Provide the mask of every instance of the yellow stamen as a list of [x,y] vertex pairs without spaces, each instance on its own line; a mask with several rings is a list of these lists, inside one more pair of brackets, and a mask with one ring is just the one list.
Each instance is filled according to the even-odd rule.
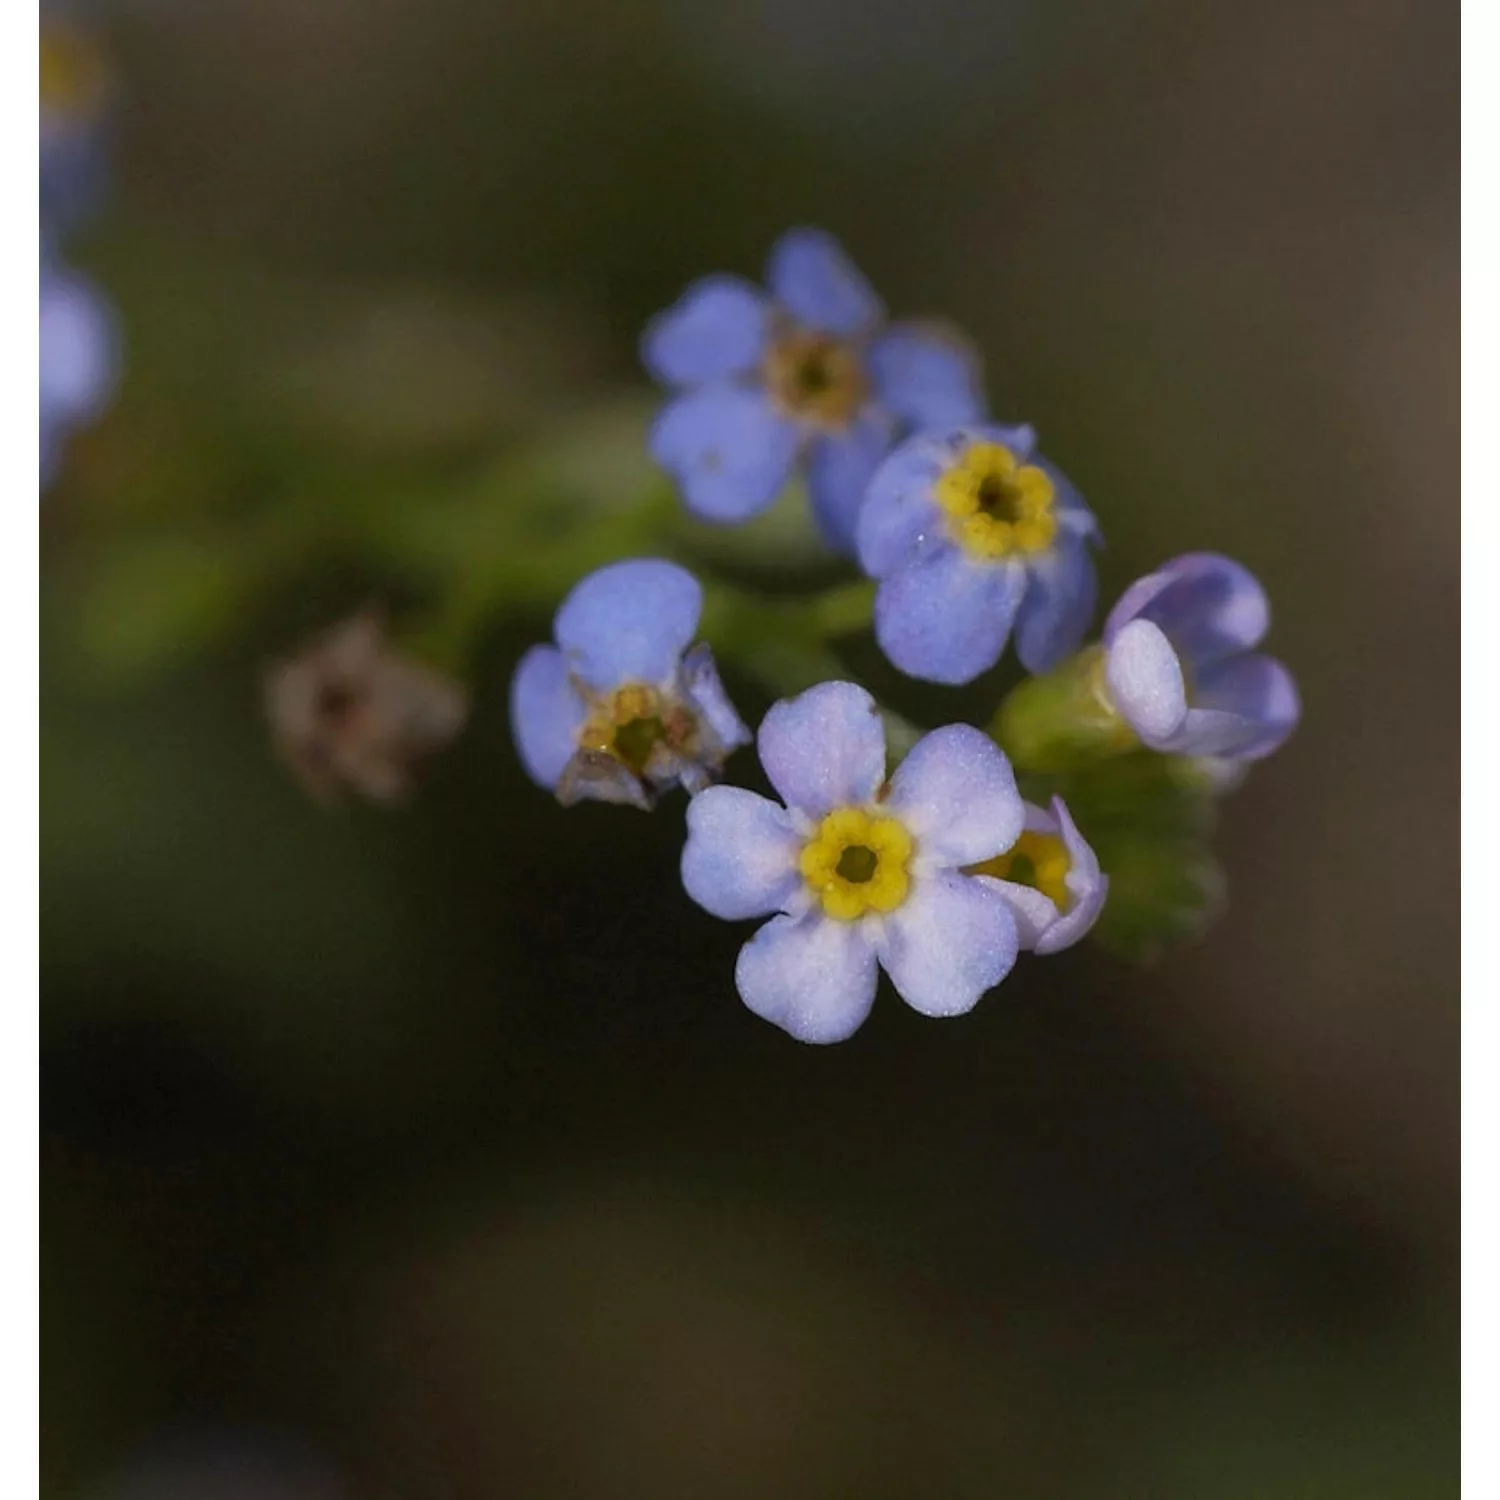
[[772,341],[762,369],[766,387],[775,405],[786,415],[831,431],[845,428],[866,400],[869,385],[856,350],[848,344],[823,333],[793,328]]
[[947,516],[950,535],[971,555],[984,560],[996,560],[1018,554],[1033,554],[1050,548],[1057,531],[1054,486],[1045,471],[1033,465],[1020,465],[1005,445],[980,440],[969,445],[956,462],[940,476],[933,491],[937,503]]
[[1066,910],[1071,899],[1065,880],[1072,864],[1061,837],[1024,831],[1010,851],[968,868],[967,873],[988,876],[1034,887],[1051,900],[1061,912]]
[[694,735],[693,717],[656,688],[633,682],[592,703],[590,714],[577,735],[580,749],[609,755],[640,776],[659,745],[664,743],[677,750],[685,750]]
[[914,847],[912,838],[900,820],[858,807],[844,807],[828,813],[801,852],[798,865],[805,881],[819,899],[827,916],[851,922],[871,911],[884,915],[897,909],[905,901],[909,885],[907,867]]

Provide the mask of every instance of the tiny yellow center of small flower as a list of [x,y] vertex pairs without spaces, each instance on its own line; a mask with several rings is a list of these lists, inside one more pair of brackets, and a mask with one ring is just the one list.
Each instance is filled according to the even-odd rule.
[[858,353],[848,344],[822,333],[793,328],[772,342],[764,362],[764,381],[774,403],[786,415],[828,429],[845,428],[866,400],[868,384]]
[[643,684],[627,684],[608,696],[596,701],[577,738],[581,748],[610,755],[638,776],[642,774],[659,744],[666,743],[679,750],[691,739],[694,727],[691,715],[654,688]]
[[91,116],[102,106],[109,87],[109,69],[98,47],[82,32],[54,24],[43,29],[40,38],[39,96],[42,107],[63,115]]
[[798,857],[800,872],[830,918],[851,922],[871,911],[884,915],[897,909],[906,898],[909,882],[907,867],[914,848],[910,834],[899,820],[858,807],[843,807],[827,814]]
[[1071,900],[1065,881],[1071,862],[1062,839],[1056,836],[1025,831],[1011,850],[969,868],[967,873],[983,875],[1033,887],[1052,900],[1060,912],[1066,910]]
[[977,559],[992,560],[1044,551],[1051,545],[1057,532],[1053,484],[1045,472],[1034,465],[1020,465],[1004,444],[982,441],[969,444],[959,459],[940,476],[935,487],[935,500],[946,514],[949,533],[962,548]]

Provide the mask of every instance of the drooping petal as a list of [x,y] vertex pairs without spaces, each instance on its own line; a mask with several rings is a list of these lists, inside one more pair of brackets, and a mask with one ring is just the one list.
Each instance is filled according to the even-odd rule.
[[854,550],[856,525],[871,479],[889,449],[893,429],[890,417],[881,408],[870,406],[843,432],[823,434],[815,438],[808,453],[807,482],[812,515],[824,539],[836,550],[847,555]]
[[776,301],[802,326],[847,337],[871,329],[885,317],[881,302],[834,237],[819,229],[799,228],[786,232],[772,249],[766,278]]
[[1021,951],[1035,950],[1043,936],[1059,921],[1060,913],[1055,903],[1038,889],[1021,883],[990,877],[976,877],[992,880],[1000,890],[1010,907],[1016,923],[1018,946]]
[[693,386],[721,380],[752,371],[763,357],[770,309],[763,294],[749,282],[730,275],[714,275],[693,283],[673,306],[655,316],[643,334],[641,350],[644,364],[655,379],[669,386]]
[[567,662],[562,652],[551,646],[534,646],[522,658],[512,678],[510,694],[511,727],[523,765],[529,776],[543,788],[553,789],[577,748],[577,733],[586,716],[585,704],[569,680]]
[[1194,752],[1205,755],[1231,754],[1240,759],[1259,759],[1273,752],[1291,735],[1300,718],[1300,698],[1292,675],[1280,661],[1261,654],[1249,654],[1229,659],[1204,669],[1194,685],[1193,704],[1195,710],[1235,716],[1245,727],[1231,746],[1217,745]]
[[872,476],[856,525],[856,542],[861,566],[870,577],[883,578],[931,550],[949,543],[942,514],[933,497],[933,486],[941,474],[957,459],[971,438],[967,429],[920,432],[901,443],[886,457]]
[[1078,942],[1091,930],[1104,906],[1108,892],[1108,877],[1101,873],[1097,857],[1078,829],[1062,798],[1054,796],[1052,806],[1056,829],[1061,837],[1069,858],[1069,868],[1063,879],[1070,899],[1067,909],[1030,946],[1023,940],[1022,947],[1031,946],[1040,956],[1058,952]]
[[1209,552],[1182,555],[1129,587],[1111,611],[1103,631],[1106,644],[1133,619],[1149,619],[1166,633],[1185,661],[1199,667],[1252,648],[1262,640],[1269,626],[1269,605],[1261,585],[1248,570],[1228,558]]
[[692,799],[687,810],[688,837],[681,859],[682,880],[688,895],[713,915],[731,921],[765,915],[785,908],[802,886],[797,864],[801,842],[785,809],[751,791],[722,785],[708,788]]
[[1097,577],[1087,544],[1071,535],[1062,535],[1050,551],[1040,554],[1030,564],[1031,582],[1018,613],[1015,626],[1017,655],[1027,671],[1037,676],[1048,672],[1080,647],[1091,623],[1097,600]]
[[740,951],[735,974],[737,989],[748,1008],[803,1042],[824,1044],[844,1040],[858,1029],[870,1012],[876,990],[877,966],[873,949],[859,925],[830,920],[815,912],[800,918],[783,915],[771,918]]
[[648,441],[653,458],[676,479],[688,508],[704,520],[725,524],[741,522],[769,506],[788,481],[800,439],[795,426],[777,413],[762,390],[717,383],[682,396],[666,405],[653,427]]
[[884,779],[886,758],[884,728],[875,699],[863,688],[848,682],[826,682],[771,707],[758,732],[758,752],[767,776],[788,806],[816,820],[836,807],[870,802]]
[[999,661],[1028,584],[1026,568],[1014,562],[992,564],[973,561],[952,545],[935,549],[920,561],[889,576],[880,584],[875,605],[875,634],[882,649],[893,664],[908,675],[952,686],[969,682]]
[[1009,760],[989,736],[969,725],[955,724],[936,729],[919,740],[895,771],[885,804],[916,838],[919,858],[932,867],[952,867],[978,863],[1011,849],[1021,832],[1027,815]]
[[726,754],[741,745],[749,743],[752,737],[724,690],[709,646],[705,643],[695,646],[682,660],[682,689],[722,751]]
[[918,428],[979,422],[985,417],[979,357],[971,345],[958,334],[937,326],[910,323],[895,325],[880,336],[871,347],[866,363],[881,403],[908,426]]
[[1159,749],[1167,749],[1187,715],[1186,689],[1181,665],[1168,637],[1150,620],[1134,619],[1120,629],[1106,647],[1105,680],[1113,705],[1146,745]]
[[965,1013],[1010,971],[1019,950],[1015,918],[996,882],[948,871],[915,883],[905,903],[885,921],[878,947],[880,959],[902,999],[921,1013],[937,1018]]
[[567,655],[572,672],[596,689],[607,690],[627,681],[661,684],[674,675],[679,659],[696,632],[702,601],[701,587],[687,570],[661,559],[632,559],[600,568],[577,584],[561,605],[554,622],[555,640]]

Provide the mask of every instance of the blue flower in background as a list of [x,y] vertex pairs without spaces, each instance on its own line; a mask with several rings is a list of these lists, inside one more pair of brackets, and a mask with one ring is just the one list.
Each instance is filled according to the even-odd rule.
[[741,949],[736,968],[737,989],[748,1008],[805,1042],[829,1043],[845,1039],[863,1023],[873,1003],[880,966],[908,1005],[931,1017],[965,1013],[1010,971],[1019,947],[1018,923],[1000,882],[966,869],[1011,849],[1022,832],[1025,813],[1008,760],[990,738],[968,725],[951,725],[929,733],[914,746],[887,785],[884,729],[873,697],[855,684],[830,681],[771,708],[760,728],[757,743],[762,765],[786,807],[741,788],[717,786],[693,797],[681,872],[688,896],[714,915],[732,921],[775,914]]
[[1104,627],[1104,681],[1111,703],[1147,747],[1167,753],[1250,761],[1271,754],[1291,735],[1300,717],[1300,699],[1291,673],[1279,661],[1254,651],[1269,627],[1269,605],[1260,584],[1244,567],[1221,555],[1185,554],[1129,587],[1111,612]]
[[43,15],[40,25],[39,120],[39,178],[40,208],[45,234],[68,230],[93,211],[101,195],[104,175],[103,137],[113,95],[113,78],[104,52],[87,28],[55,15]]
[[1062,799],[1054,795],[1050,812],[1027,802],[1025,829],[1010,851],[972,867],[970,873],[987,875],[999,880],[1016,918],[1021,948],[1042,955],[1058,952],[1080,941],[1093,926],[1103,908],[1108,892],[1108,882],[1090,845],[1083,839]]
[[45,489],[55,473],[66,434],[98,415],[112,394],[118,366],[118,339],[112,314],[100,293],[87,279],[59,265],[44,252],[41,264],[39,296],[39,357],[40,483]]
[[701,790],[717,775],[729,753],[751,737],[724,693],[708,646],[689,650],[701,613],[702,591],[693,576],[673,563],[639,558],[601,568],[574,586],[553,621],[556,646],[534,646],[520,661],[511,685],[511,723],[527,774],[567,805],[583,800],[618,802],[649,809],[662,792],[679,782],[690,792]]
[[886,325],[883,305],[831,235],[814,229],[792,229],[772,250],[767,275],[769,295],[739,277],[718,274],[696,282],[646,329],[642,359],[655,379],[676,392],[652,428],[652,456],[676,479],[688,508],[705,520],[740,523],[769,506],[802,463],[814,517],[828,542],[842,552],[852,551],[855,521],[869,479],[896,438],[917,427],[982,420],[984,409],[977,359],[965,343],[944,329],[911,323]]
[[880,465],[858,519],[857,542],[861,567],[880,582],[875,609],[876,638],[892,663],[911,676],[946,684],[963,684],[996,664],[1014,630],[1018,657],[1030,673],[1045,673],[1080,645],[1094,610],[1097,582],[1089,548],[1099,534],[1095,519],[1067,478],[1036,452],[1033,429],[987,425],[920,432],[907,440]]

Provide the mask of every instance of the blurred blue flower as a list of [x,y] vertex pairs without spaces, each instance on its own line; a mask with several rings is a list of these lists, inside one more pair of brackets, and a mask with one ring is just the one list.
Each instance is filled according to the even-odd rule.
[[63,441],[69,432],[98,415],[113,393],[118,363],[118,337],[112,312],[91,281],[59,265],[44,249],[40,269],[39,306],[39,422],[40,486],[46,488],[55,473]]
[[564,806],[583,800],[618,802],[649,809],[661,793],[679,782],[691,793],[709,785],[731,751],[751,738],[724,692],[707,645],[689,650],[701,613],[702,591],[692,575],[670,562],[638,558],[601,568],[578,583],[560,606],[554,621],[555,646],[535,646],[522,658],[513,677],[510,696],[512,728],[525,769],[539,785],[554,790]]
[[1096,579],[1089,548],[1099,533],[1094,517],[1066,477],[1036,452],[1032,428],[985,425],[918,432],[886,458],[873,478],[858,521],[857,542],[861,566],[880,583],[875,606],[875,634],[889,660],[908,675],[946,684],[966,683],[998,662],[1014,629],[1018,657],[1030,673],[1045,673],[1080,645],[1095,607]]
[[785,807],[744,789],[718,786],[693,797],[681,872],[688,895],[715,916],[734,921],[777,913],[742,947],[736,967],[736,987],[748,1008],[804,1042],[829,1043],[848,1038],[863,1022],[872,1006],[880,966],[906,1002],[926,1016],[953,1016],[967,1011],[1009,972],[1018,951],[1018,923],[1000,882],[965,870],[1014,846],[1026,817],[1009,762],[991,739],[966,724],[939,728],[917,742],[887,785],[884,729],[873,697],[855,684],[829,681],[770,709],[758,732],[759,759]]
[[77,21],[55,13],[57,8],[44,6],[39,28],[40,58],[39,89],[39,203],[44,235],[54,236],[71,228],[94,209],[101,194],[104,171],[103,140],[113,92],[111,68],[93,33]]
[[1027,802],[1025,828],[1011,850],[970,868],[970,873],[991,876],[1000,882],[1015,915],[1021,948],[1045,955],[1060,951],[1080,941],[1093,926],[1103,908],[1109,884],[1090,845],[1082,837],[1061,797],[1053,796],[1051,812]]
[[773,248],[767,274],[770,296],[739,277],[717,274],[696,282],[646,329],[642,344],[643,361],[654,378],[675,392],[652,429],[651,454],[677,481],[688,508],[705,520],[740,523],[770,505],[800,462],[805,473],[814,518],[827,541],[841,552],[852,551],[856,517],[870,477],[895,440],[915,427],[982,420],[985,406],[977,358],[963,340],[942,327],[911,323],[888,325],[879,299],[831,235],[807,228],[786,232]]
[[1291,735],[1300,717],[1300,699],[1291,674],[1279,660],[1254,652],[1269,627],[1269,605],[1260,584],[1244,567],[1221,555],[1185,554],[1129,587],[1111,612],[1104,627],[1104,681],[1111,703],[1146,746],[1165,753],[1250,761],[1271,754]]

